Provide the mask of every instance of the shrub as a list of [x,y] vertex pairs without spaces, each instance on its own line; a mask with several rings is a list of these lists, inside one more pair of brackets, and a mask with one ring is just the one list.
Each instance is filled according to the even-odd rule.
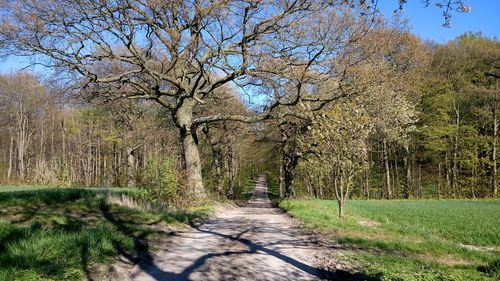
[[162,159],[158,158],[154,158],[149,160],[148,164],[143,171],[140,181],[140,185],[144,192],[145,199],[154,203],[160,203],[174,206],[180,208],[184,208],[193,205],[194,201],[194,197],[187,186],[184,173],[178,169],[177,160],[173,158]]

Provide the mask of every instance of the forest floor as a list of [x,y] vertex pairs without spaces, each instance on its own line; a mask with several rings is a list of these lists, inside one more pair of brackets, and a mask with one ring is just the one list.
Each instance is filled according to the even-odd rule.
[[122,280],[284,280],[316,280],[338,278],[329,272],[319,268],[317,263],[325,250],[314,237],[299,228],[297,222],[279,210],[271,207],[267,194],[266,176],[259,176],[254,193],[247,206],[227,208],[212,219],[203,224],[195,225],[190,229],[176,233],[177,237],[161,246],[159,250],[152,253],[143,253],[139,263],[121,263],[115,267],[115,272],[111,279]]

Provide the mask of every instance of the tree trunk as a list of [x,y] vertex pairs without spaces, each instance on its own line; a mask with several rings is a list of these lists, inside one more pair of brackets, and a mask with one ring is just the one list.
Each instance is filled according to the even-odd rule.
[[284,193],[285,198],[290,199],[295,198],[295,190],[294,185],[295,173],[295,169],[297,165],[298,159],[298,157],[294,155],[291,156],[285,155],[284,160],[284,175],[285,191],[285,195]]
[[453,196],[453,193],[451,189],[452,185],[451,184],[451,170],[449,160],[449,154],[448,150],[446,150],[445,155],[446,174],[447,192],[449,196]]
[[408,200],[411,191],[412,185],[411,163],[410,160],[410,151],[409,146],[410,145],[406,144],[404,145],[405,153],[404,159],[404,164],[406,172],[405,183],[405,189],[403,193],[403,197]]
[[442,164],[441,161],[438,165],[438,183],[437,187],[438,199],[442,198],[441,197],[442,181],[442,171],[441,173],[442,168]]
[[63,166],[65,165],[66,159],[66,139],[65,122],[65,116],[63,116],[63,118],[61,122],[61,136],[62,148],[62,152],[61,161]]
[[345,201],[347,200],[349,193],[350,182],[352,178],[353,177],[349,176],[349,172],[342,171],[338,170],[334,175],[334,185],[335,193],[338,204],[339,209],[337,210],[339,211],[338,216],[343,218],[345,214],[344,210],[345,205]]
[[216,184],[217,195],[218,199],[221,199],[223,195],[222,174],[222,169],[221,164],[222,166],[222,161],[221,156],[222,158],[222,153],[221,149],[216,141],[211,136],[209,131],[209,127],[205,126],[203,130],[209,142],[211,150],[213,162],[215,168]]
[[44,161],[45,161],[45,142],[44,144],[45,138],[45,127],[43,122],[41,122],[40,129],[40,135],[39,139],[40,141],[39,145],[40,147],[39,151],[40,155],[39,154],[41,162]]
[[[396,197],[397,199],[400,193],[399,175],[398,167],[398,163],[397,159],[394,159],[394,181],[393,179],[394,187],[394,193]],[[395,158],[397,158],[396,156]]]
[[231,147],[228,152],[227,163],[228,183],[228,187],[227,194],[226,196],[230,199],[234,199],[234,189],[235,185],[234,178],[234,172],[233,167],[234,169],[233,162],[233,155]]
[[284,176],[285,178],[284,171],[285,171],[284,166],[284,160],[282,155],[281,160],[279,172],[279,198],[282,199],[284,198]]
[[295,191],[294,187],[295,171],[298,161],[295,144],[293,142],[288,141],[287,131],[282,123],[280,126],[280,135],[281,157],[283,173],[284,191],[284,198],[290,199],[295,198]]
[[418,194],[417,192],[418,196],[416,197],[421,198],[422,194],[422,179],[421,166],[419,162],[418,167],[418,182],[417,186]]
[[493,131],[492,152],[492,183],[493,197],[497,197],[498,193],[497,182],[498,182],[497,173],[497,161],[496,156],[497,152],[497,148],[498,126],[498,121],[495,107],[492,111],[493,115]]
[[136,160],[134,148],[128,147],[126,148],[127,158],[127,187],[136,187],[135,174]]
[[214,155],[214,161],[216,176],[216,183],[217,195],[220,200],[223,194],[222,176],[221,161],[220,157],[220,153],[217,149],[213,151]]
[[457,196],[459,192],[458,179],[459,175],[458,170],[458,143],[459,139],[460,119],[460,112],[456,105],[455,106],[455,110],[454,108],[456,120],[455,127],[455,133],[453,147],[453,156],[452,177],[452,187],[455,198]]
[[12,129],[10,129],[10,135],[9,133],[10,139],[9,152],[7,176],[7,182],[10,183],[10,181],[12,173],[13,159],[14,141],[14,137],[12,133]]
[[369,199],[370,197],[369,190],[370,184],[370,180],[371,162],[371,146],[369,142],[368,144],[368,148],[367,155],[368,159],[367,160],[367,166],[365,172],[365,189],[364,191],[366,199]]
[[344,214],[345,200],[343,199],[339,199],[338,201],[337,199],[339,210],[338,216],[340,217],[344,217],[345,213]]
[[369,168],[367,168],[365,174],[365,191],[364,189],[365,196],[367,200],[370,199],[369,186],[369,182],[370,172]]
[[386,193],[387,199],[391,199],[392,197],[391,175],[390,173],[389,158],[387,148],[387,142],[385,138],[383,140],[383,155],[385,170],[386,189]]
[[318,178],[319,194],[320,199],[323,199],[324,197],[324,188],[323,190],[324,182],[325,182],[323,173],[320,173],[320,174]]
[[18,164],[17,164],[19,175],[20,180],[23,181],[25,176],[25,169],[26,171],[25,162],[26,150],[28,146],[29,137],[28,128],[28,120],[26,115],[25,117],[22,107],[21,103],[21,109],[19,110],[17,134],[18,135],[17,140],[17,158]]
[[179,108],[173,115],[176,125],[179,129],[180,133],[180,137],[183,153],[182,157],[183,161],[183,169],[185,170],[187,178],[187,184],[194,194],[199,199],[204,199],[207,197],[203,183],[202,175],[201,162],[198,146],[198,141],[195,128],[192,125],[192,113],[196,101],[187,99],[185,99]]
[[206,195],[202,180],[201,161],[198,148],[197,139],[195,133],[190,130],[186,130],[185,128],[181,128],[180,136],[181,142],[183,149],[184,154],[183,155],[185,166],[183,167],[187,175],[187,182],[190,187],[197,198],[200,199],[206,198]]

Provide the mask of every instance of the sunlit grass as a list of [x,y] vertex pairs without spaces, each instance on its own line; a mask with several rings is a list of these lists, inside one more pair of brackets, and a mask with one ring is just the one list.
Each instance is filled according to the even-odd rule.
[[[308,227],[320,230],[331,235],[333,240],[344,245],[358,247],[359,251],[348,253],[355,263],[363,264],[364,272],[383,280],[496,280],[500,275],[499,259],[500,255],[500,200],[430,200],[420,201],[398,200],[385,201],[365,200],[348,201],[346,211],[349,216],[341,219],[337,217],[338,203],[332,200],[293,200],[281,202],[281,207],[305,223]],[[419,268],[417,275],[415,268]]]
[[[112,262],[113,258],[121,254],[136,255],[138,250],[151,248],[147,246],[149,239],[168,236],[161,226],[182,226],[212,212],[212,208],[208,206],[197,207],[189,210],[162,210],[158,208],[146,209],[147,204],[134,207],[115,201],[109,202],[110,194],[116,197],[116,193],[101,190],[83,189],[56,189],[21,191],[0,193],[0,207],[2,207],[0,215],[0,280],[81,280],[90,272],[93,265]],[[137,191],[131,190],[122,190],[131,196]]]

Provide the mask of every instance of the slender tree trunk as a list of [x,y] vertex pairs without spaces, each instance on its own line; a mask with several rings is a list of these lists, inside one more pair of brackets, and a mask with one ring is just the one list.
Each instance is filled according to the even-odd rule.
[[418,186],[417,184],[418,192],[418,198],[421,198],[422,194],[422,179],[421,166],[419,162],[418,167]]
[[209,142],[211,150],[213,162],[215,169],[217,197],[221,199],[223,195],[222,172],[222,166],[221,168],[222,163],[221,159],[222,155],[220,147],[219,147],[217,142],[211,136],[209,131],[209,127],[205,126],[203,130]]
[[449,196],[453,196],[453,192],[451,182],[451,166],[449,162],[449,158],[448,153],[449,155],[448,149],[445,153],[445,154],[446,175],[447,191],[447,192]]
[[14,138],[12,131],[12,129],[10,129],[9,132],[10,141],[9,150],[8,164],[7,177],[7,182],[11,183],[10,182],[12,173],[13,166],[13,162]]
[[458,143],[459,139],[460,119],[460,112],[458,108],[455,103],[455,110],[454,108],[456,120],[455,121],[455,133],[453,147],[453,157],[452,178],[452,183],[453,187],[452,188],[456,197],[458,195],[459,191],[458,179],[459,175],[458,168]]
[[345,215],[344,211],[345,203],[345,202],[342,198],[341,200],[337,200],[339,209],[339,213],[338,216],[340,217],[344,217]]
[[324,188],[323,188],[325,181],[324,176],[322,172],[321,171],[318,179],[319,193],[320,198],[323,199],[324,197]]
[[66,140],[65,121],[65,116],[63,116],[63,118],[61,122],[61,134],[62,150],[62,154],[61,159],[63,167],[67,166],[66,165],[65,163],[66,163]]
[[306,186],[308,196],[310,197],[314,196],[312,184],[312,178],[306,171],[304,174],[303,172],[303,177],[304,183]]
[[339,217],[344,217],[345,214],[344,213],[345,200],[344,195],[344,179],[342,175],[340,177],[339,187],[339,191],[340,195],[337,200],[338,201],[339,209]]
[[28,146],[29,137],[28,130],[28,119],[23,109],[23,105],[21,102],[18,115],[17,142],[17,157],[18,165],[17,165],[19,173],[19,178],[24,181],[25,175],[25,160],[26,150]]
[[368,142],[367,161],[367,166],[365,172],[365,184],[364,191],[366,199],[369,199],[370,197],[369,191],[370,185],[370,180],[371,162],[371,146],[370,142]]
[[367,200],[370,199],[369,186],[369,176],[370,174],[369,169],[368,167],[365,173],[365,191],[364,189],[365,196]]
[[285,178],[284,171],[285,171],[284,166],[285,161],[283,157],[284,157],[282,153],[281,157],[279,172],[279,198],[282,199],[284,198],[284,176]]
[[441,161],[438,165],[438,179],[437,192],[438,198],[441,198],[442,180],[442,171],[441,173],[442,168],[442,164]]
[[478,185],[478,178],[477,171],[477,167],[473,167],[472,169],[472,173],[474,180],[475,178],[474,182],[471,187],[472,198],[476,198],[475,186]]
[[399,177],[398,164],[397,159],[394,159],[394,179],[393,184],[394,182],[394,192],[397,199],[400,194],[400,190]]
[[343,177],[340,171],[335,171],[333,176],[334,186],[335,193],[338,204],[338,216],[343,218],[344,214],[344,203],[345,203],[343,199]]
[[348,197],[349,193],[350,182],[352,178],[349,174],[349,172],[343,171],[337,171],[336,175],[334,175],[334,179],[335,191],[338,204],[339,211],[338,216],[340,217],[344,217],[345,213],[345,203]]
[[498,193],[497,182],[498,182],[497,171],[497,149],[498,127],[498,121],[495,107],[492,111],[493,115],[493,131],[492,152],[492,185],[493,197],[497,197]]
[[404,146],[405,152],[404,159],[403,157],[406,174],[406,177],[404,190],[403,195],[404,198],[408,199],[412,188],[412,179],[410,153],[409,144],[405,144]]
[[55,136],[55,126],[56,128],[55,121],[55,112],[52,112],[51,125],[51,136],[50,149],[51,157],[54,157],[55,153],[55,148],[54,144]]
[[214,161],[216,176],[216,183],[217,195],[220,200],[223,194],[222,174],[221,161],[220,156],[220,152],[218,151],[214,151]]
[[234,178],[234,173],[233,154],[232,149],[229,149],[228,153],[227,162],[228,183],[227,197],[230,199],[234,199],[234,189],[235,185]]
[[101,170],[102,164],[101,142],[100,140],[97,141],[96,152],[96,162],[95,166],[96,172],[96,179],[95,186],[102,186],[102,174]]
[[40,153],[39,157],[41,161],[44,161],[45,159],[45,143],[44,145],[45,137],[45,127],[43,122],[41,122],[40,129],[40,140],[39,147],[40,145],[39,153]]
[[392,199],[392,195],[391,176],[389,162],[389,157],[387,147],[387,142],[385,138],[383,140],[383,158],[385,170],[386,191],[387,200],[388,199]]
[[135,151],[133,148],[129,147],[126,148],[127,158],[127,187],[136,187],[135,174],[136,160]]

